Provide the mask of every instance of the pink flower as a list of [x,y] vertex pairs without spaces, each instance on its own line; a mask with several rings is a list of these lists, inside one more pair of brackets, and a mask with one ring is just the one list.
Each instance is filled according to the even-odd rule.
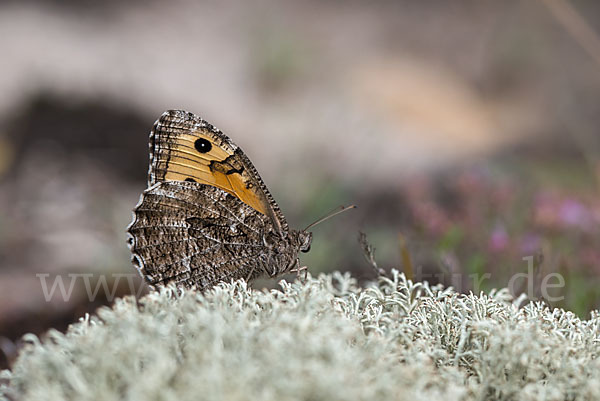
[[493,252],[499,252],[505,250],[509,245],[510,239],[506,230],[503,224],[499,223],[494,227],[491,233],[488,244],[488,248]]
[[519,245],[520,250],[523,255],[532,255],[539,251],[541,246],[541,238],[536,234],[532,233],[528,233],[521,237]]
[[591,222],[590,218],[592,217],[589,211],[586,206],[579,201],[574,199],[567,199],[561,203],[558,214],[560,220],[564,225],[571,226],[576,226],[581,228],[588,227]]

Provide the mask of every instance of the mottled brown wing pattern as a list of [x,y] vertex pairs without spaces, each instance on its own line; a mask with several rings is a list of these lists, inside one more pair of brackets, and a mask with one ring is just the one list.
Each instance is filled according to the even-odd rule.
[[140,202],[134,211],[134,219],[128,230],[130,234],[129,244],[134,256],[134,264],[151,285],[173,283],[202,290],[213,286],[219,282],[242,278],[249,279],[265,274],[274,275],[291,268],[297,259],[298,245],[289,243],[290,238],[297,239],[296,232],[286,240],[277,234],[268,217],[250,207],[229,193],[216,187],[190,182],[169,181],[155,183],[142,194]]

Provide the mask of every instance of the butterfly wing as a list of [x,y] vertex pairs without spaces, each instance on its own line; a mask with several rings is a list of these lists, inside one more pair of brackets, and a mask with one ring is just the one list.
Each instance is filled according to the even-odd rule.
[[145,191],[134,211],[134,219],[128,229],[130,235],[129,242],[135,265],[150,284],[167,284],[172,282],[189,287],[194,286],[201,290],[211,287],[219,282],[242,278],[253,278],[266,273],[272,276],[289,269],[296,259],[298,250],[291,247],[277,234],[273,233],[274,228],[269,218],[227,192],[214,186],[180,181],[157,182]]
[[216,187],[233,195],[257,211],[269,217],[276,230],[283,236],[289,229],[284,217],[255,168],[240,148],[218,129],[194,114],[179,110],[172,110],[164,113],[156,122],[150,135],[150,167],[148,181],[149,186],[164,181],[191,181]]

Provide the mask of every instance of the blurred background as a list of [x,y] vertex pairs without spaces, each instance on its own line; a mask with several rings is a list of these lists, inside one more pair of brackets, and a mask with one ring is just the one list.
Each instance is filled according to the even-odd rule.
[[[566,284],[552,293],[563,300],[548,302],[585,316],[600,304],[600,40],[600,3],[594,0],[418,1],[275,1],[225,2],[211,1],[0,1],[0,367],[6,367],[15,355],[21,334],[65,327],[113,298],[101,290],[90,304],[83,280],[75,280],[72,295],[66,303],[58,292],[47,303],[42,286],[45,277],[50,288],[55,277],[89,277],[93,289],[101,276],[112,278],[133,273],[124,233],[146,180],[148,131],[163,111],[178,107],[198,114],[230,135],[252,160],[294,228],[301,228],[340,204],[356,204],[358,208],[315,227],[312,251],[301,259],[312,274],[336,270],[349,271],[363,282],[375,278],[375,271],[358,240],[359,231],[366,233],[378,268],[404,270],[410,277],[452,285],[464,292],[505,287],[513,274],[528,272],[528,256],[533,268],[534,298],[545,275],[561,273]],[[126,282],[118,282],[113,295],[121,296],[132,292]],[[471,278],[487,274],[486,279],[476,284]],[[523,280],[514,292],[528,288]]]

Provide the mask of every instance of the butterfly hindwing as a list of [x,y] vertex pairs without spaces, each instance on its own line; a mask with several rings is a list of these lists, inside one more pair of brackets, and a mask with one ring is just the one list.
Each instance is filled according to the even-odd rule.
[[195,286],[200,289],[208,288],[221,281],[242,278],[246,279],[274,269],[274,264],[291,264],[294,256],[274,254],[262,239],[274,229],[268,218],[247,205],[227,192],[211,186],[186,182],[168,181],[155,184],[143,193],[140,202],[134,211],[135,218],[128,230],[131,235],[130,246],[136,263],[142,275],[152,284],[166,284],[172,282],[190,287]]

